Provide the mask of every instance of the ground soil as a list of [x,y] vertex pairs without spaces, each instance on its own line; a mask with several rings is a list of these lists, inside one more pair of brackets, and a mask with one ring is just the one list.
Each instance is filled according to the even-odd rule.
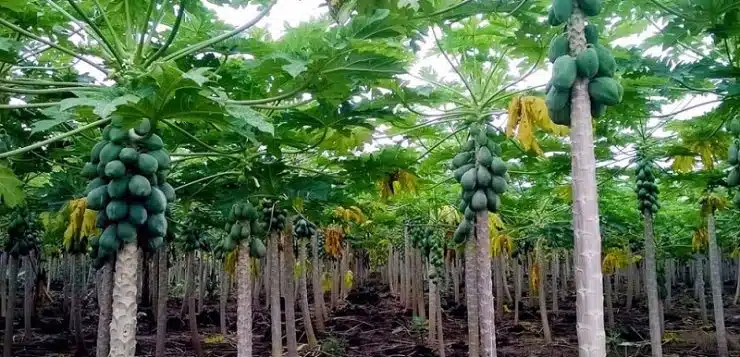
[[[387,288],[375,277],[351,292],[344,305],[333,313],[327,325],[327,331],[320,337],[321,349],[312,351],[307,348],[300,318],[297,324],[299,331],[300,353],[305,356],[356,357],[438,356],[437,352],[425,345],[423,339],[426,334],[420,331],[410,312],[403,310]],[[520,324],[514,326],[511,312],[505,313],[503,318],[496,321],[497,352],[499,357],[554,357],[577,356],[574,298],[561,302],[560,312],[550,315],[554,342],[548,346],[544,344],[536,305],[524,303],[520,313]],[[14,357],[63,356],[85,356],[74,349],[74,338],[68,329],[69,323],[62,310],[61,285],[51,291],[53,302],[39,308],[31,336],[23,336],[22,323],[22,296],[19,295],[15,324]],[[683,357],[715,356],[711,324],[702,324],[690,291],[679,289],[673,307],[665,314],[667,338],[664,348],[664,357]],[[630,312],[620,307],[615,312],[618,327],[607,332],[607,340],[610,356],[649,356],[649,336],[646,308],[641,300]],[[220,336],[219,331],[218,299],[209,300],[198,319],[205,357],[236,357],[234,335]],[[465,309],[447,297],[443,299],[446,356],[462,357],[467,355],[467,333]],[[193,356],[186,321],[179,317],[181,299],[170,298],[169,305],[167,356],[178,357]],[[139,315],[136,356],[152,356],[154,350],[155,324],[150,308],[141,307]],[[254,311],[254,356],[270,356],[269,313],[260,305]],[[92,286],[83,299],[83,326],[87,350],[93,356],[97,326],[97,307]],[[725,309],[732,356],[740,356],[737,339],[740,334],[740,308],[731,306]],[[230,300],[227,319],[229,331],[235,331],[236,301]],[[728,300],[733,287],[729,284],[726,288]]]

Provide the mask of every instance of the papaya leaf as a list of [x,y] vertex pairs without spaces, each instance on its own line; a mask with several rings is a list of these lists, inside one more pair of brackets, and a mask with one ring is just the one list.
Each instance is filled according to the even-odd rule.
[[0,202],[10,208],[14,207],[24,202],[25,195],[21,187],[22,183],[14,174],[11,169],[3,165],[0,165]]

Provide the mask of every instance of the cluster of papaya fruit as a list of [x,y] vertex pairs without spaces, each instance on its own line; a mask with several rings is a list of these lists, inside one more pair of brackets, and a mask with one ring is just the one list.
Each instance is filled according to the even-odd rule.
[[224,241],[223,248],[227,251],[232,251],[243,239],[249,239],[250,255],[254,257],[261,258],[265,256],[266,252],[266,248],[263,241],[259,238],[264,232],[263,225],[258,221],[259,217],[257,210],[250,202],[240,202],[233,205],[228,216],[228,221],[226,224],[225,229],[228,234]]
[[[408,233],[411,239],[412,246],[420,250],[422,256],[427,258],[428,262],[434,266],[437,272],[443,271],[444,267],[444,238],[441,233],[429,226],[424,224],[422,220],[418,218],[413,218],[406,221],[408,228]],[[439,275],[434,276],[430,276],[430,279],[438,279]]]
[[[587,44],[586,48],[572,56],[568,34],[568,25],[564,26],[564,32],[553,38],[549,46],[548,57],[553,64],[553,72],[552,77],[546,88],[546,102],[550,117],[555,124],[570,126],[571,117],[571,90],[578,77],[589,79],[588,91],[591,101],[591,116],[597,118],[603,115],[607,105],[615,105],[621,102],[624,90],[621,84],[613,78],[616,70],[616,61],[608,49],[604,46],[598,43],[598,29],[592,24],[587,24],[584,29]],[[586,16],[597,16],[601,9],[601,0],[558,0],[554,0],[548,16],[548,21],[551,26],[559,26],[567,22],[573,12],[575,1]]]
[[272,200],[267,199],[262,202],[263,221],[268,230],[273,231],[281,231],[285,228],[287,213],[287,211],[279,207],[277,202],[273,202]]
[[10,222],[7,229],[8,234],[8,238],[5,244],[4,250],[16,258],[20,256],[26,256],[39,245],[39,234],[40,228],[34,219],[26,212],[14,212],[13,217]]
[[473,123],[469,129],[470,138],[463,147],[462,151],[453,158],[452,163],[455,178],[461,185],[463,189],[458,210],[464,214],[464,218],[453,235],[454,240],[458,243],[464,242],[472,229],[476,213],[484,211],[497,212],[500,207],[500,199],[499,195],[505,192],[507,185],[506,175],[507,171],[506,163],[501,159],[501,147],[494,141],[495,133],[494,129]]
[[115,121],[103,129],[103,139],[93,147],[89,161],[83,168],[82,175],[91,180],[86,189],[87,201],[87,208],[97,211],[96,227],[103,229],[103,233],[93,242],[98,249],[98,260],[112,259],[120,247],[126,243],[138,243],[144,250],[157,250],[164,242],[164,237],[167,232],[167,220],[165,214],[169,203],[175,201],[175,190],[166,181],[170,166],[170,156],[164,149],[164,144],[161,138],[155,133],[148,119],[143,119],[136,127],[127,130]]
[[636,187],[635,191],[638,197],[638,210],[643,214],[649,214],[653,215],[657,213],[660,207],[658,200],[659,189],[655,181],[655,177],[653,173],[654,165],[652,161],[641,154],[638,154],[638,158],[636,170]]
[[[727,125],[727,130],[733,138],[728,150],[728,163],[731,167],[727,180],[727,184],[729,188],[735,187],[740,185],[740,117],[738,116],[728,120]],[[738,191],[733,198],[733,204],[740,209],[740,191]]]
[[293,222],[293,227],[294,227],[293,231],[296,237],[300,239],[303,238],[310,238],[317,233],[317,229],[316,225],[310,222],[301,216],[296,216]]

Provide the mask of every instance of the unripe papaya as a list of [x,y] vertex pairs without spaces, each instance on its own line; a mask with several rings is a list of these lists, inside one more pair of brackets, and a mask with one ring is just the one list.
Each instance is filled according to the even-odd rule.
[[553,87],[562,90],[569,90],[574,84],[577,74],[577,67],[575,59],[567,55],[557,57],[553,65],[553,72],[552,83]]
[[577,55],[576,60],[577,67],[578,73],[581,77],[588,78],[592,78],[598,73],[599,65],[598,59],[598,55],[596,51],[593,47],[590,46]]
[[554,37],[553,38],[550,43],[548,51],[548,57],[551,63],[554,63],[556,59],[561,56],[568,55],[570,51],[569,48],[569,43],[567,33],[563,33]]
[[553,17],[561,23],[566,22],[570,17],[573,11],[573,0],[553,0],[552,7]]
[[599,77],[589,81],[589,94],[592,100],[601,103],[608,105],[617,105],[620,101],[618,83],[614,79],[607,77]]

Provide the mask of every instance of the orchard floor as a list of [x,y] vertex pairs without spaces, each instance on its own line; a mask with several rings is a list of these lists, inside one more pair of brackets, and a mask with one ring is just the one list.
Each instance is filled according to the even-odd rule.
[[[373,279],[352,291],[343,307],[334,312],[328,322],[327,331],[320,338],[321,349],[311,351],[306,347],[300,317],[298,322],[300,355],[305,356],[348,357],[362,357],[439,356],[435,351],[425,346],[419,338],[410,312],[404,311],[385,286]],[[520,325],[514,325],[512,313],[507,311],[502,321],[496,321],[498,357],[577,356],[574,300],[560,302],[560,312],[550,315],[554,343],[544,345],[538,311],[535,307],[524,306],[521,310]],[[690,291],[684,291],[665,315],[667,338],[664,348],[664,357],[715,356],[711,327],[702,324]],[[22,330],[22,315],[16,318],[14,357],[65,356],[85,356],[75,351],[73,334],[69,334],[60,301],[39,309],[39,318],[35,320],[32,335],[24,338]],[[637,303],[635,308],[629,311],[615,306],[616,329],[608,330],[607,342],[610,356],[649,356],[649,334],[646,307]],[[205,356],[214,357],[236,356],[234,335],[224,336],[219,335],[218,306],[217,299],[208,303],[198,318]],[[467,356],[467,331],[464,306],[457,306],[449,299],[443,299],[446,356],[460,357]],[[167,356],[178,357],[193,356],[186,322],[178,318],[181,301],[170,298],[167,346]],[[153,356],[155,341],[155,325],[149,309],[141,308],[139,315],[136,356]],[[270,356],[269,316],[262,305],[254,312],[254,356]],[[97,322],[97,308],[91,291],[83,299],[83,330],[89,355],[93,357]],[[740,356],[740,349],[737,341],[740,334],[740,308],[727,305],[725,312],[732,356]],[[235,301],[229,301],[228,330],[234,332],[236,308]],[[731,296],[731,286],[726,286],[726,296]],[[58,291],[53,291],[54,297],[58,297]],[[18,300],[18,313],[22,307]]]

